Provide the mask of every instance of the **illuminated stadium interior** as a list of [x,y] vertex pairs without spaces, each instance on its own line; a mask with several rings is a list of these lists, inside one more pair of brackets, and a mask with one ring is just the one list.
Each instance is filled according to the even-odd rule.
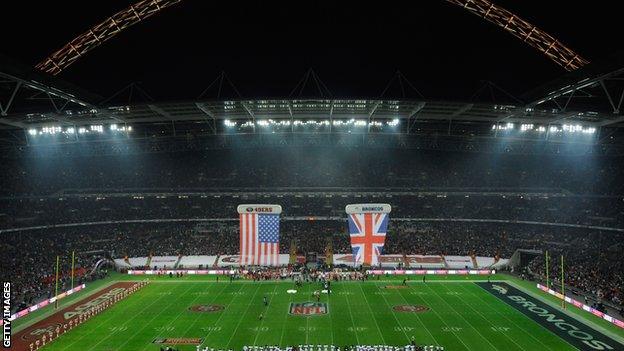
[[[42,4],[32,19],[43,28],[39,43],[27,33],[17,34],[0,53],[0,245],[2,252],[4,348],[15,350],[405,351],[438,350],[624,350],[624,114],[624,53],[595,39],[607,40],[611,21],[592,21],[586,34],[569,21],[549,22],[557,6],[452,0],[423,5],[413,12],[380,3],[379,8],[326,3],[290,8],[245,3],[217,4],[176,0],[145,0],[92,6],[100,15],[76,19],[77,9]],[[265,39],[284,34],[283,41],[258,40],[242,45],[233,30],[217,30],[233,22]],[[595,11],[609,18],[609,8],[587,9],[570,5],[570,17]],[[349,40],[316,40],[337,34],[355,37]],[[29,13],[28,4],[16,4],[15,14]],[[420,45],[413,44],[413,31],[421,34]],[[443,24],[434,17],[441,13],[449,16]],[[68,20],[52,27],[54,16]],[[206,27],[215,36],[206,42]],[[466,42],[473,34],[480,42]]]

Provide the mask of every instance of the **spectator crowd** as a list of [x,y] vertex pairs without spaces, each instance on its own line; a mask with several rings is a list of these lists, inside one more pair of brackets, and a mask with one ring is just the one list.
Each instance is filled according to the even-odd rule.
[[54,194],[64,189],[92,189],[108,192],[124,189],[165,189],[170,190],[243,188],[254,191],[265,188],[282,187],[317,187],[354,188],[369,187],[392,188],[411,188],[514,189],[563,189],[578,194],[623,195],[624,170],[619,166],[622,162],[621,158],[580,157],[574,158],[537,155],[491,155],[487,154],[433,151],[331,148],[214,150],[190,151],[182,153],[163,153],[75,158],[25,158],[14,160],[3,160],[0,182],[0,195],[11,196]]
[[[623,232],[624,225],[623,170],[619,157],[603,158],[472,154],[397,150],[253,150],[205,151],[201,153],[108,156],[84,158],[4,160],[0,180],[0,246],[5,254],[0,274],[3,280],[13,281],[19,302],[25,305],[51,293],[55,257],[62,256],[61,277],[62,290],[68,288],[71,252],[76,252],[76,283],[102,275],[92,267],[103,259],[156,255],[168,256],[238,254],[237,205],[243,203],[277,203],[283,207],[280,246],[281,253],[288,253],[293,243],[298,251],[323,253],[329,245],[336,254],[350,252],[344,207],[350,203],[388,203],[393,206],[384,252],[401,254],[511,256],[517,248],[548,250],[554,255],[564,254],[568,262],[566,281],[571,285],[615,303],[622,304],[624,287]],[[538,258],[529,266],[536,275],[544,275],[544,262]]]
[[[2,271],[2,279],[13,281],[18,291],[28,299],[52,293],[55,254],[62,255],[62,284],[67,285],[71,251],[77,251],[78,268],[92,269],[94,263],[103,257],[116,258],[130,257],[196,255],[237,255],[239,250],[237,221],[224,222],[210,222],[130,223],[49,228],[5,234],[7,239],[1,244],[8,260]],[[567,261],[566,282],[571,285],[620,305],[624,297],[622,288],[624,267],[621,256],[624,233],[592,229],[530,224],[433,221],[391,221],[383,253],[435,255],[469,255],[510,257],[516,249],[549,250],[553,256],[563,254]],[[289,253],[292,244],[299,253],[316,252],[323,256],[329,245],[334,253],[350,253],[350,246],[346,220],[309,221],[303,220],[282,221],[280,231],[280,252]],[[543,274],[544,263],[538,259],[532,262],[534,273]],[[558,269],[553,262],[552,273]]]

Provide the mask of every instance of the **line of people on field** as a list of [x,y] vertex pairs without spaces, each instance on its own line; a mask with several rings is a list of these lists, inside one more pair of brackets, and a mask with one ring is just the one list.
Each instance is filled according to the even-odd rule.
[[[416,345],[412,340],[412,344],[403,346],[381,345],[348,345],[343,347],[332,345],[315,345],[311,344],[291,346],[281,348],[278,346],[271,346],[267,345],[263,346],[244,346],[242,351],[443,351],[445,347],[436,345]],[[200,349],[198,346],[198,351],[226,351],[224,350],[218,350],[211,348],[207,348]]]

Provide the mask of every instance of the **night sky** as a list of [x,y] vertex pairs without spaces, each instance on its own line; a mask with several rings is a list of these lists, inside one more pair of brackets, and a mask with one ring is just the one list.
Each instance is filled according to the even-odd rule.
[[[355,2],[351,1],[312,1],[306,2],[184,0],[180,3],[127,30],[82,58],[59,76],[97,94],[108,96],[131,82],[139,82],[157,101],[193,99],[224,69],[244,97],[266,97],[287,96],[308,69],[313,68],[335,97],[378,97],[396,70],[400,70],[429,99],[468,100],[484,80],[489,80],[515,94],[520,94],[559,76],[566,72],[544,56],[504,31],[456,6],[441,0]],[[47,55],[90,27],[134,2],[118,0],[62,1],[41,1],[23,0],[9,8],[3,3],[0,53],[33,66]],[[603,58],[621,49],[621,27],[618,1],[525,1],[497,0],[495,2],[544,29],[591,61]]]

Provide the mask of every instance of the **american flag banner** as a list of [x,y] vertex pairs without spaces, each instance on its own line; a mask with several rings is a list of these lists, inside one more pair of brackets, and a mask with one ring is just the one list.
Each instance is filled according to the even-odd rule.
[[238,207],[240,226],[240,265],[246,265],[279,266],[279,228],[281,208],[279,205],[239,205]]
[[379,257],[382,253],[385,241],[391,207],[387,204],[359,204],[357,205],[347,205],[346,210],[348,217],[350,240],[352,249],[354,266],[363,265],[374,266],[379,264]]

